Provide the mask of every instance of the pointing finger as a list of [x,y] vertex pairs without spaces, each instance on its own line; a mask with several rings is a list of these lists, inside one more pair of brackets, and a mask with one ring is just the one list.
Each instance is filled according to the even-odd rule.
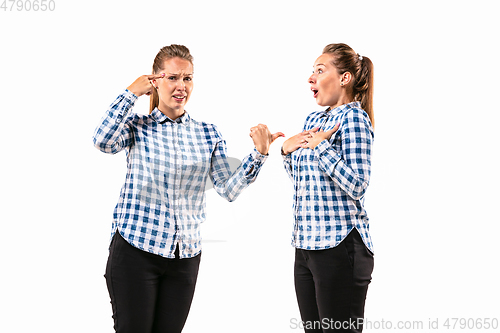
[[150,80],[162,78],[165,76],[165,73],[159,73],[161,74],[156,74],[146,75],[147,79]]

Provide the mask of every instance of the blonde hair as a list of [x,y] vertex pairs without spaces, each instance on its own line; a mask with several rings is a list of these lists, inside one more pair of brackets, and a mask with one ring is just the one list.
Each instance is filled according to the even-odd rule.
[[[177,57],[189,61],[193,66],[193,57],[190,53],[188,48],[182,45],[172,44],[173,45],[166,46],[160,49],[154,60],[152,68],[152,74],[157,74],[163,70],[163,66],[165,61],[169,59]],[[159,98],[158,93],[156,89],[154,89],[150,97],[150,114],[159,104]]]
[[336,67],[339,74],[350,72],[353,78],[352,91],[354,100],[360,102],[363,109],[368,115],[374,128],[373,93],[373,64],[369,58],[358,54],[348,45],[341,43],[327,45],[323,50],[323,54],[327,53],[333,56],[332,64]]

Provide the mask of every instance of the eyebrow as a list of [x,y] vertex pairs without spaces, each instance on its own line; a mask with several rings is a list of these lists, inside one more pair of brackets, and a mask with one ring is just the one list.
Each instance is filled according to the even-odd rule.
[[[182,74],[179,73],[169,73],[169,75],[174,75],[177,76]],[[181,75],[188,76],[193,76],[193,74],[191,73],[189,74],[183,74]]]
[[324,64],[320,63],[321,64],[317,64],[312,67],[321,66],[325,66],[326,67]]

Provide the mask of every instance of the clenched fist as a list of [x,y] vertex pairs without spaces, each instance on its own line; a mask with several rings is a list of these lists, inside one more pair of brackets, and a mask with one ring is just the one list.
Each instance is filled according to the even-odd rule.
[[278,137],[282,137],[286,136],[281,132],[278,132],[274,134],[270,132],[266,125],[262,124],[258,124],[260,125],[255,126],[250,129],[250,136],[253,140],[255,147],[261,154],[266,155],[268,154],[269,148],[272,142],[274,142]]

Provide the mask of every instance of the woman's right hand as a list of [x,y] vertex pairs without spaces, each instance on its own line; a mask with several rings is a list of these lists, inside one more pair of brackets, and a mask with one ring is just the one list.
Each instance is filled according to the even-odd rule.
[[165,73],[160,73],[162,74],[143,75],[136,79],[127,89],[136,95],[136,96],[149,95],[152,93],[155,88],[154,84],[155,84],[154,80],[162,78],[165,76]]
[[311,137],[310,131],[306,131],[299,133],[291,137],[284,142],[282,146],[282,153],[283,155],[287,155],[293,152],[298,149],[303,147],[304,144],[307,144],[306,137]]

